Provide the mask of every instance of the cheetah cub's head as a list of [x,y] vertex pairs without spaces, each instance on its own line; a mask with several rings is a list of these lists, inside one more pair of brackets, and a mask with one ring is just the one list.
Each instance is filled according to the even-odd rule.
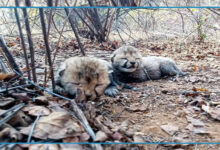
[[90,100],[94,100],[100,96],[104,93],[104,91],[109,84],[110,82],[106,65],[99,61],[98,59],[86,57],[77,57],[79,58],[74,58],[72,59],[67,63],[65,71],[63,76],[62,77],[62,81],[66,83],[72,83],[73,87],[81,86],[80,87],[82,88],[80,88],[82,92],[82,99]]
[[113,68],[118,70],[122,72],[128,72],[130,73],[135,71],[140,68],[142,60],[142,57],[140,53],[135,47],[129,46],[123,46],[114,51],[114,52],[111,58]]

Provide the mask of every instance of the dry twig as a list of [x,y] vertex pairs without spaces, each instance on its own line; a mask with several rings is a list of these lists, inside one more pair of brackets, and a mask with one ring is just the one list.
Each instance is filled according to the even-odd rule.
[[0,126],[8,121],[12,118],[12,116],[16,114],[18,110],[19,111],[25,104],[23,103],[19,103],[21,104],[16,105],[13,107],[0,114],[0,116],[2,116],[6,114],[9,114],[7,115],[0,120]]
[[3,51],[6,56],[9,63],[12,68],[21,74],[22,73],[19,68],[13,57],[7,47],[3,39],[3,37],[0,37],[0,45]]
[[33,124],[31,128],[30,134],[29,134],[28,138],[27,143],[30,143],[31,142],[31,138],[37,123],[40,118],[41,112],[39,112],[36,119]]

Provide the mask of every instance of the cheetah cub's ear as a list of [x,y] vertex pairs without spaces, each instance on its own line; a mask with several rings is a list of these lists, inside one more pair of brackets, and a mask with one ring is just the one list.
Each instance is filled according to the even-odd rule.
[[65,70],[66,69],[62,70],[59,72],[59,76],[62,77],[65,71]]
[[114,58],[116,55],[117,54],[112,54],[111,57],[111,62],[113,63],[114,62]]

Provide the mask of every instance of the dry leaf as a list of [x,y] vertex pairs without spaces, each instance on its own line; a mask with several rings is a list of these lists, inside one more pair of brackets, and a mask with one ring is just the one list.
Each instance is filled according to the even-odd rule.
[[96,117],[94,122],[96,127],[97,127],[103,131],[107,134],[112,134],[112,131],[108,128],[110,127],[105,126],[102,122],[103,122],[104,118],[102,115],[98,115],[100,116]]
[[12,74],[7,74],[0,72],[0,81],[8,81],[14,77],[17,75],[10,73]]
[[89,134],[85,132],[86,133],[81,134],[80,139],[81,142],[88,142],[88,141],[90,137],[90,135]]
[[8,127],[4,128],[4,129],[0,131],[0,142],[17,142],[21,140],[22,138],[22,136],[18,131],[11,127]]
[[192,70],[194,71],[194,72],[198,70],[198,67],[195,65],[194,65]]
[[30,144],[29,146],[29,150],[60,150],[59,146],[56,144]]
[[16,99],[26,102],[30,102],[31,100],[31,99],[28,95],[27,93],[12,93],[12,97],[14,97]]
[[25,66],[23,69],[23,71],[27,71],[28,70]]
[[60,144],[59,147],[60,145],[60,150],[83,150],[83,149],[82,145],[78,144]]
[[96,134],[95,142],[96,141],[103,142],[107,140],[108,138],[107,134],[102,131],[98,131]]
[[197,55],[196,58],[200,59],[204,59],[206,57],[202,55]]
[[127,107],[125,108],[129,111],[138,112],[143,112],[147,111],[148,107],[147,106],[142,104],[137,103],[130,106],[131,107]]
[[[79,136],[84,130],[78,123],[70,114],[63,112],[54,112],[47,116],[41,117],[37,123],[34,131],[33,136],[34,137],[42,139],[60,139],[68,137]],[[28,127],[21,128],[21,133],[28,135],[31,129],[32,125],[31,125]]]
[[48,105],[48,97],[46,96],[39,96],[34,99],[36,104],[41,105]]
[[120,132],[116,132],[112,135],[111,135],[114,140],[118,140],[119,141],[123,138],[122,134],[118,133]]
[[13,105],[15,103],[15,99],[10,97],[4,98],[6,97],[1,97],[0,104],[0,108],[3,109],[8,109],[8,107]]
[[15,43],[13,42],[11,42],[7,44],[8,47],[12,47],[15,46]]
[[180,129],[176,126],[171,124],[168,124],[160,126],[164,131],[170,135],[173,135]]
[[34,116],[38,116],[38,115],[40,112],[42,116],[46,116],[50,114],[51,112],[49,109],[43,106],[40,106],[34,105],[32,106],[27,106],[22,109],[23,111],[28,113],[30,115]]
[[114,129],[113,127],[113,131],[115,131],[115,132],[119,130],[123,132],[127,132],[128,128],[129,123],[130,124],[129,120],[126,120],[122,122],[120,126],[118,126],[116,125]]
[[80,142],[79,139],[79,137],[68,137],[61,140],[65,143],[75,143]]
[[51,112],[64,112],[68,113],[68,111],[60,106],[60,104],[54,101],[50,101],[49,104],[48,108],[51,110],[53,111]]
[[[25,112],[19,111],[14,115],[12,117],[7,123],[14,127],[27,126],[32,122],[32,119],[27,115],[23,113]],[[7,110],[1,110],[0,108],[0,113],[2,113]]]
[[138,143],[139,142],[146,142],[142,137],[141,135],[135,135],[137,134],[133,135],[134,142]]
[[192,124],[190,124],[185,128],[191,131],[196,134],[209,134],[209,131],[208,133],[204,127],[196,127]]
[[42,49],[43,51],[44,47],[41,43],[40,45],[40,49]]
[[[191,140],[189,136],[187,133],[180,133],[176,135],[173,137],[173,142],[179,143],[183,143],[192,142],[192,138]],[[185,147],[189,145],[190,144],[180,144],[182,145],[177,144],[173,144],[170,146],[176,147],[174,146]],[[169,146],[171,145],[166,145]]]
[[192,90],[196,92],[198,91],[203,92],[209,92],[209,90],[208,89],[200,88],[196,88],[194,86]]
[[189,116],[186,116],[186,117],[189,123],[190,122],[193,126],[198,127],[202,127],[206,125],[201,121],[197,119],[195,119]]
[[217,120],[220,120],[220,108],[213,108],[208,105],[202,105],[202,110],[203,110],[208,113],[211,117]]
[[7,78],[7,74],[3,73],[0,73],[0,81],[5,80],[3,79]]
[[193,83],[198,82],[198,78],[194,76],[190,76],[192,77],[189,77],[189,81]]
[[16,41],[20,42],[20,37],[18,37],[17,36]]

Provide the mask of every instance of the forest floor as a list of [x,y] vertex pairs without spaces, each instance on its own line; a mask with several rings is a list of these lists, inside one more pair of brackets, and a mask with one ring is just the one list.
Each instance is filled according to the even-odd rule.
[[[154,81],[148,81],[131,85],[137,87],[138,91],[125,90],[121,90],[120,94],[114,98],[102,96],[95,102],[87,102],[84,112],[87,118],[95,132],[101,131],[108,135],[112,134],[110,138],[105,138],[102,135],[98,141],[145,142],[220,142],[220,88],[220,44],[212,41],[201,43],[196,42],[186,43],[182,43],[176,39],[167,41],[149,42],[141,41],[133,45],[139,49],[144,56],[151,55],[164,56],[173,58],[181,69],[190,74],[184,77],[172,77]],[[144,149],[196,149],[219,149],[218,145],[205,145],[201,144],[195,145],[191,145],[187,144],[183,145],[176,144],[168,145],[169,144],[157,145],[126,145],[129,147]],[[93,56],[105,59],[109,61],[110,56],[114,49],[105,42],[103,48],[97,44],[91,43],[85,40],[83,44],[86,50],[87,56]],[[54,63],[54,69],[56,70],[61,62],[67,58],[72,56],[81,55],[79,49],[75,49],[76,45],[76,41],[63,42],[64,47],[60,47]],[[35,48],[36,52],[36,61],[37,67],[38,83],[43,83],[44,75],[45,57],[45,52],[42,42],[39,42]],[[66,105],[64,101],[44,93],[43,97],[50,101],[49,105],[41,106],[49,109],[48,114],[43,114],[44,117],[59,110],[63,110]],[[25,63],[20,49],[20,45],[14,44],[10,48],[14,57],[19,66],[25,70]],[[38,105],[33,102],[22,109],[25,113],[36,117],[39,112],[36,107],[34,112],[30,112],[31,107]],[[67,142],[82,141],[81,138],[67,139],[57,141]],[[41,139],[38,135],[34,134],[35,139]],[[103,146],[108,150],[108,145]],[[25,134],[24,129],[21,133]]]

